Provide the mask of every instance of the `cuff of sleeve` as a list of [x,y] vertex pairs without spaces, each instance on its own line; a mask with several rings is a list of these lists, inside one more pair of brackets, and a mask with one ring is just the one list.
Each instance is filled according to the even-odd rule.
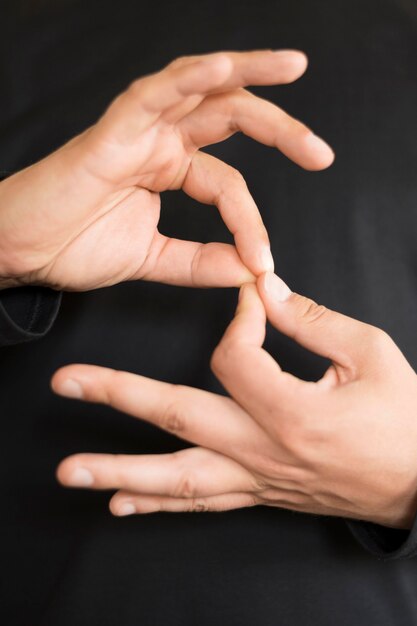
[[55,321],[60,305],[61,293],[46,288],[29,286],[12,289],[7,289],[0,293],[0,345],[10,345],[29,341],[43,337],[49,330]]
[[390,528],[369,522],[353,520],[347,520],[347,524],[357,541],[370,553],[382,560],[392,560],[409,558],[417,554],[417,518],[410,530]]

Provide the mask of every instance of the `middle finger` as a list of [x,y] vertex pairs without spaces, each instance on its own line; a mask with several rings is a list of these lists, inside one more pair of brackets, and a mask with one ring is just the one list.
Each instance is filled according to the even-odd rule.
[[241,132],[262,144],[277,148],[291,160],[308,170],[318,170],[328,167],[334,161],[334,153],[327,143],[317,136],[305,125],[274,104],[256,96],[243,89],[238,89],[225,94],[218,94],[209,96],[177,125],[186,141],[198,148],[223,141],[237,132]]
[[58,466],[57,477],[62,484],[72,487],[84,487],[96,489],[120,489],[137,493],[185,498],[201,497],[224,494],[233,491],[248,491],[254,488],[255,482],[250,473],[236,462],[224,456],[204,448],[196,447],[169,454],[153,455],[141,455],[79,454],[68,457]]

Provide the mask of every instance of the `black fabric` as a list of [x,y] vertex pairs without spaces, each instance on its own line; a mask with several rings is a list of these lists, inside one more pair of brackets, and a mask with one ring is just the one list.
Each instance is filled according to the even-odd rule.
[[0,291],[0,345],[15,344],[40,338],[48,332],[52,325],[59,309],[61,295],[49,289],[38,287],[22,287]]
[[[415,550],[415,534],[350,521],[356,540],[343,520],[304,515],[262,507],[219,514],[162,514],[113,520],[106,509],[108,494],[64,490],[55,483],[54,470],[61,457],[76,451],[155,453],[179,449],[185,444],[142,423],[108,409],[59,399],[49,391],[49,377],[58,366],[72,362],[88,362],[124,369],[161,379],[221,391],[209,369],[209,357],[234,311],[236,290],[189,290],[137,282],[86,294],[65,294],[58,320],[43,341],[0,350],[1,391],[0,400],[4,515],[0,518],[1,558],[3,565],[2,615],[6,624],[101,626],[172,625],[347,625],[410,626],[417,623],[417,559],[397,559]],[[132,0],[67,0],[63,3],[31,2],[23,19],[22,2],[5,5],[0,38],[0,78],[2,86],[0,117],[0,170],[16,170],[38,159],[93,122],[111,98],[137,76],[156,70],[177,55],[227,49],[299,47],[311,57],[308,75],[295,85],[253,90],[280,104],[328,139],[338,153],[334,166],[324,173],[305,173],[276,153],[240,136],[209,150],[241,170],[262,211],[271,237],[277,270],[293,288],[347,314],[384,328],[417,368],[416,213],[417,18],[414,4],[405,0],[265,0],[261,3],[207,1],[145,4]],[[216,211],[196,204],[179,193],[163,195],[162,232],[183,238],[230,240]],[[327,364],[271,330],[265,345],[286,369],[306,379],[317,379]]]
[[411,531],[388,528],[367,522],[359,522],[355,520],[348,523],[354,535],[362,545],[374,555],[384,560],[388,560],[402,558],[408,558],[416,555],[417,537],[417,522],[415,521]]

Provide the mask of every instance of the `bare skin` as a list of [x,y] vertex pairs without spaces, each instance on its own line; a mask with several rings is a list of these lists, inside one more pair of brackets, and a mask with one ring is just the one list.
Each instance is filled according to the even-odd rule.
[[[113,102],[96,124],[41,161],[3,181],[0,186],[0,288],[31,284],[38,284],[66,290],[87,290],[114,284],[121,281],[142,279],[189,286],[238,286],[273,267],[268,237],[258,210],[240,173],[221,161],[201,151],[201,147],[222,141],[239,131],[260,142],[278,149],[305,169],[316,170],[329,166],[333,160],[333,151],[302,124],[271,103],[255,96],[244,88],[248,85],[275,85],[293,82],[303,74],[307,65],[305,55],[297,51],[256,51],[242,53],[226,52],[178,59],[159,72],[137,80]],[[201,202],[215,205],[235,239],[236,247],[215,242],[207,244],[169,239],[158,231],[161,191],[179,189]]]
[[[417,509],[417,462],[415,453],[417,437],[417,376],[392,339],[381,330],[327,309],[300,295],[292,293],[284,283],[271,272],[258,277],[257,285],[242,286],[237,312],[212,358],[213,371],[231,396],[227,398],[196,389],[168,384],[127,373],[86,365],[72,365],[58,370],[52,381],[52,388],[61,395],[110,405],[193,443],[195,447],[171,454],[137,456],[133,455],[79,454],[66,458],[58,467],[58,479],[65,486],[118,490],[109,503],[114,515],[163,511],[219,511],[261,504],[303,512],[361,519],[396,528],[410,528]],[[316,383],[303,381],[281,370],[277,362],[262,349],[267,318],[277,329],[308,349],[329,359],[332,363],[322,379]]]

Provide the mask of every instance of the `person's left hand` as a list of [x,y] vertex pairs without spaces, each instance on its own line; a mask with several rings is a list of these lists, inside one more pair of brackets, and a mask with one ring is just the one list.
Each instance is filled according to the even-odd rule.
[[[162,511],[218,511],[261,504],[306,512],[366,520],[397,528],[410,528],[417,508],[417,376],[393,341],[381,330],[329,310],[300,295],[292,294],[280,279],[269,273],[258,278],[258,293],[255,285],[244,285],[236,314],[214,354],[212,364],[215,373],[232,397],[228,398],[196,389],[163,383],[131,374],[93,366],[71,365],[57,372],[52,380],[53,389],[60,394],[106,404],[145,420],[198,446],[170,454],[137,456],[133,455],[79,454],[66,458],[58,468],[58,479],[66,486],[120,490],[111,498],[110,509],[116,515]],[[318,383],[303,381],[283,371],[270,355],[262,349],[266,322],[265,307],[269,319],[276,328],[310,350],[330,359],[333,363]]]

